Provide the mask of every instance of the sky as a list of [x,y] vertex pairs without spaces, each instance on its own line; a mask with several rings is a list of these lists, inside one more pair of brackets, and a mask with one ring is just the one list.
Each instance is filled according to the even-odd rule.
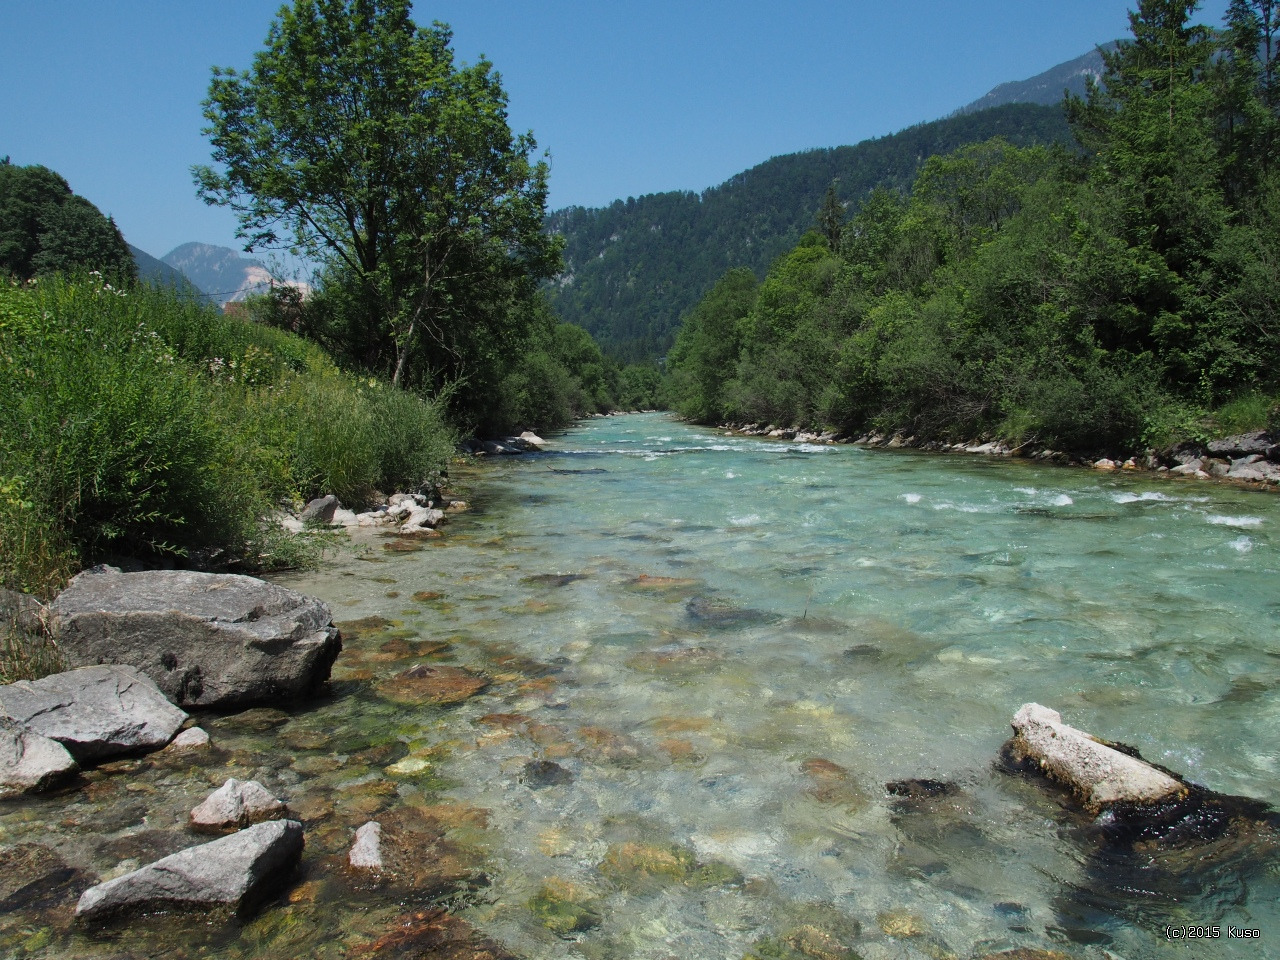
[[[443,21],[453,28],[455,58],[466,64],[486,56],[502,76],[513,131],[531,131],[552,166],[549,208],[606,205],[616,199],[670,190],[704,190],[774,156],[815,148],[852,144],[947,115],[1003,82],[1025,79],[1128,33],[1127,13],[1137,0],[793,0],[788,4],[757,0],[414,0],[417,22]],[[40,164],[59,172],[76,191],[113,217],[129,242],[157,257],[190,240],[240,248],[234,215],[197,198],[189,168],[211,160],[201,109],[213,65],[246,69],[263,43],[281,0],[0,0],[0,154],[21,165]],[[1229,0],[1207,0],[1198,11],[1202,22],[1219,25]]]

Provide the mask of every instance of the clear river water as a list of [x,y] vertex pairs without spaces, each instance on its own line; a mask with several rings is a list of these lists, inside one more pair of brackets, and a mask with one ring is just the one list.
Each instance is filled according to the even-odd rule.
[[[409,542],[368,539],[332,552],[321,570],[278,579],[327,601],[347,628],[330,695],[303,709],[208,718],[218,753],[205,761],[126,760],[49,799],[0,808],[0,843],[51,848],[72,876],[108,876],[182,846],[184,814],[227,776],[255,777],[286,800],[308,826],[305,870],[292,890],[242,924],[167,923],[98,933],[78,929],[50,885],[17,897],[0,926],[0,954],[19,956],[405,956],[428,903],[449,902],[453,916],[517,956],[535,958],[974,958],[1022,947],[1087,959],[1280,957],[1280,862],[1266,833],[1184,849],[1112,849],[1059,791],[1001,769],[997,759],[1016,709],[1031,700],[1216,792],[1280,801],[1280,497],[1226,486],[999,460],[729,437],[650,414],[592,420],[553,438],[549,453],[489,460],[455,478],[472,509],[451,519],[442,538]],[[411,831],[413,816],[442,874],[390,885],[365,882],[342,867],[354,828],[370,818]],[[1218,937],[1169,939],[1198,925],[1219,926]]]

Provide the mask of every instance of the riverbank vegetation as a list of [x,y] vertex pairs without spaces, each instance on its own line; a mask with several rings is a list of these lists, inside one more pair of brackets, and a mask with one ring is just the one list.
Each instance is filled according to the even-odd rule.
[[0,455],[0,573],[6,586],[46,596],[83,565],[105,557],[126,556],[226,567],[266,568],[297,563],[299,544],[267,520],[281,503],[333,492],[351,506],[366,502],[374,491],[419,487],[441,468],[452,449],[453,437],[438,405],[413,393],[341,371],[321,350],[292,335],[222,314],[183,295],[142,285],[116,287],[97,276],[0,285]]
[[828,215],[758,283],[749,271],[731,271],[688,316],[668,359],[670,403],[690,419],[910,432],[920,439],[966,439],[981,436],[1076,450],[1120,450],[1244,428],[1276,427],[1280,334],[1280,83],[1276,76],[1279,30],[1267,3],[1233,2],[1223,32],[1192,25],[1193,3],[1144,0],[1132,16],[1133,38],[1108,55],[1101,84],[1067,106],[1079,149],[1015,146],[999,139],[929,159],[908,194],[879,190],[868,196],[851,219]]

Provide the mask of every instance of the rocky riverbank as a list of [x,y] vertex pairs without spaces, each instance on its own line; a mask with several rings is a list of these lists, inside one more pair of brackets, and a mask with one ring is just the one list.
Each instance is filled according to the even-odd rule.
[[772,425],[728,423],[719,427],[730,434],[813,444],[847,444],[884,449],[919,449],[925,451],[1001,457],[1015,457],[1106,471],[1120,470],[1205,480],[1223,480],[1258,489],[1280,489],[1280,436],[1267,431],[1257,431],[1218,439],[1205,443],[1189,442],[1161,451],[1149,448],[1140,456],[1111,456],[1089,457],[1029,444],[1012,447],[1000,440],[977,439],[961,442],[923,441],[904,431],[889,433],[873,432],[854,437],[831,431],[821,433]]

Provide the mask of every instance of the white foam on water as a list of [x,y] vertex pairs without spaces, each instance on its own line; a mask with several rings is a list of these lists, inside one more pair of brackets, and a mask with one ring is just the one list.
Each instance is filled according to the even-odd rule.
[[1026,494],[1030,496],[1035,496],[1039,491],[1033,487],[1014,487],[1015,492],[1018,492]]
[[1242,536],[1227,544],[1240,553],[1246,553],[1252,550],[1254,544],[1252,539],[1247,536]]
[[729,517],[730,524],[734,526],[749,526],[759,524],[763,518],[758,514],[751,514],[741,517]]
[[1260,527],[1263,522],[1262,518],[1249,516],[1241,517],[1232,517],[1220,515],[1209,515],[1205,517],[1209,524],[1241,528],[1253,528]]
[[900,494],[900,498],[911,504],[919,503],[921,499],[921,494],[911,493]]
[[736,474],[732,471],[728,471],[724,474],[726,479],[736,479]]
[[1052,505],[1057,506],[1069,506],[1074,504],[1073,498],[1065,494],[1059,494],[1051,500]]

